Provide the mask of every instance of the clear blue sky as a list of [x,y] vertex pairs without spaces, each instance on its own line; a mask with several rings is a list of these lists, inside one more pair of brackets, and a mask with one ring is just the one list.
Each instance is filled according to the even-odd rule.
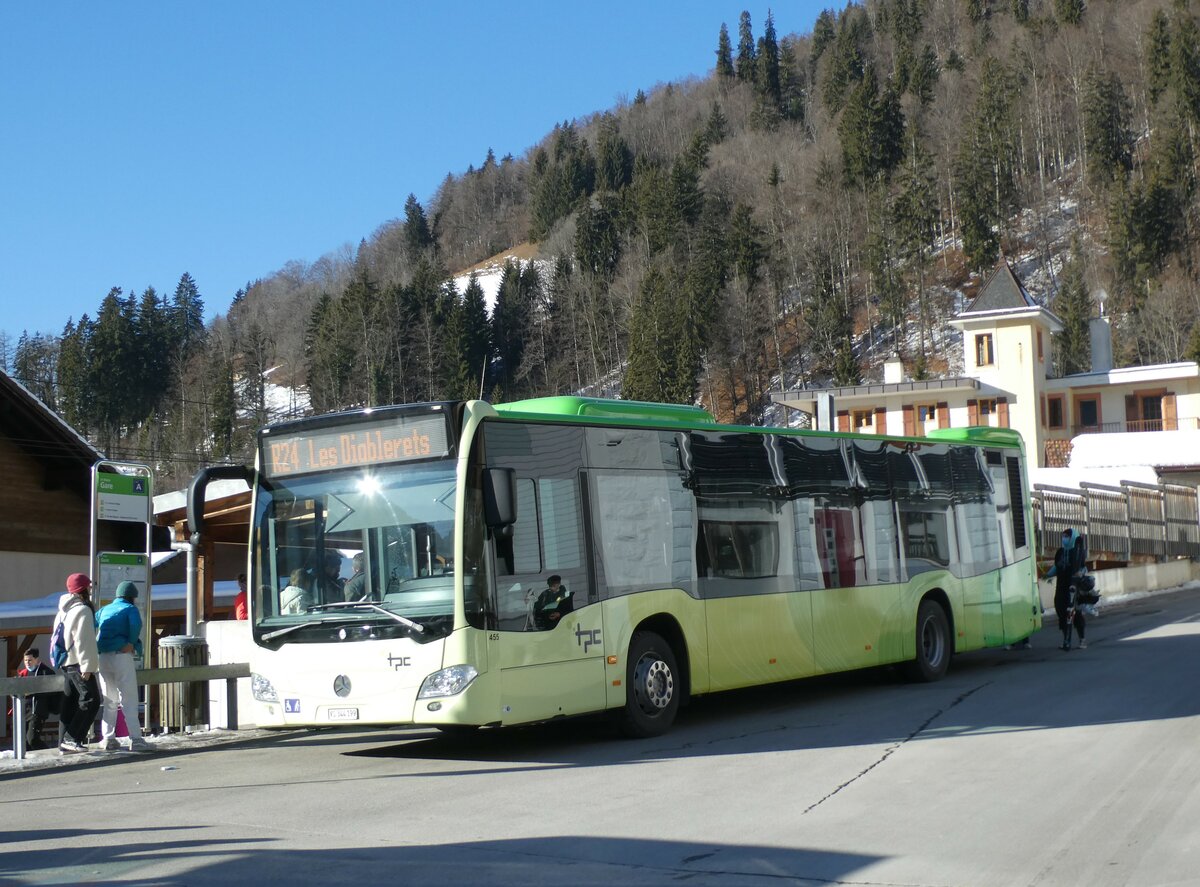
[[[756,38],[761,35],[768,8],[708,0],[496,3],[473,2],[263,2],[4,3],[0,11],[0,325],[15,340],[23,330],[59,333],[68,319],[94,313],[111,286],[141,293],[148,285],[169,296],[185,270],[198,282],[209,318],[227,310],[235,290],[294,259],[309,262],[347,243],[355,244],[389,219],[400,217],[409,192],[426,206],[444,176],[481,163],[488,148],[520,157],[558,122],[581,117],[661,83],[711,71],[720,24],[727,23],[735,48],[739,13],[749,8]],[[781,3],[774,11],[777,34],[809,33],[819,10],[844,2]]]

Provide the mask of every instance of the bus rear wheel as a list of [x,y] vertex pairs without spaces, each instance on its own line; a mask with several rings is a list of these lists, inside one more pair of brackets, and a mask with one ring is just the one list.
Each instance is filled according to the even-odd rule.
[[635,632],[630,641],[626,681],[627,697],[621,720],[622,731],[631,738],[645,738],[662,734],[671,727],[678,711],[681,683],[675,656],[671,648],[661,636],[651,632]]
[[919,606],[916,625],[916,654],[914,659],[907,664],[906,672],[910,680],[924,682],[940,680],[948,670],[952,648],[948,618],[942,606],[934,600],[926,599]]

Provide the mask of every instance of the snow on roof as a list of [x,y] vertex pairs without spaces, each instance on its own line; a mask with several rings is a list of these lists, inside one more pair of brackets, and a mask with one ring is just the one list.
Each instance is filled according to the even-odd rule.
[[1042,485],[1066,488],[1079,488],[1083,482],[1117,486],[1126,481],[1138,483],[1156,484],[1160,481],[1156,470],[1151,466],[1130,465],[1114,467],[1094,468],[1057,468],[1035,467],[1031,465],[1029,469],[1029,478],[1031,486]]
[[[57,591],[44,596],[20,601],[0,602],[0,625],[8,628],[50,626],[57,612],[60,598],[67,592]],[[186,606],[186,583],[165,583],[152,585],[151,598],[153,608],[180,609]],[[213,583],[214,595],[214,606],[218,608],[231,606],[239,590],[236,580],[220,580]]]
[[1158,431],[1154,432],[1101,433],[1080,435],[1073,439],[1069,463],[1070,469],[1088,469],[1106,467],[1150,466],[1155,468],[1170,467],[1200,467],[1200,431]]
[[[211,481],[205,489],[205,497],[206,501],[216,500],[248,491],[249,487],[245,481],[240,479],[224,479]],[[187,490],[178,490],[153,496],[153,505],[154,513],[158,514],[186,506]]]

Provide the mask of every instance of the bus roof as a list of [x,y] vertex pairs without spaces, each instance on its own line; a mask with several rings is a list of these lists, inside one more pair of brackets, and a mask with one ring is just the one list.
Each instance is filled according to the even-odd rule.
[[875,435],[807,429],[720,424],[707,410],[695,406],[572,396],[555,396],[492,405],[502,417],[553,420],[571,419],[596,421],[601,424],[624,424],[685,427],[717,426],[723,430],[807,436],[882,438],[889,440],[927,440],[966,443],[972,445],[1024,449],[1020,433],[1012,429],[981,426],[932,430],[922,437],[887,435]]
[[1013,429],[1007,428],[998,428],[987,426],[970,426],[972,427],[939,429],[929,431],[927,437],[934,440],[953,441],[959,441],[979,445],[990,445],[1011,448],[1023,448],[1023,442],[1020,433]]
[[583,417],[605,419],[622,419],[686,425],[716,425],[716,420],[708,411],[696,406],[569,396],[555,396],[492,405],[503,416],[528,415],[538,415],[548,417]]

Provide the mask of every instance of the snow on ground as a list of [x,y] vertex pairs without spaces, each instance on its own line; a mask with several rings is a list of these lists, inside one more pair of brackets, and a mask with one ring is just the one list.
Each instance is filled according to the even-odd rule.
[[486,311],[489,317],[491,317],[503,277],[505,265],[510,261],[524,267],[532,263],[536,266],[544,284],[548,283],[552,267],[547,261],[533,259],[524,259],[511,255],[503,254],[490,263],[454,278],[453,282],[460,296],[464,293],[473,272],[483,291]]
[[279,732],[264,729],[253,728],[239,730],[219,729],[184,732],[145,737],[151,750],[144,753],[132,753],[126,748],[116,751],[93,750],[86,753],[65,755],[54,749],[27,751],[25,759],[17,760],[11,748],[0,752],[0,776],[20,772],[67,767],[82,763],[94,763],[113,760],[143,760],[156,757],[162,757],[161,771],[166,772],[186,768],[190,764],[181,754],[230,744],[258,740]]

